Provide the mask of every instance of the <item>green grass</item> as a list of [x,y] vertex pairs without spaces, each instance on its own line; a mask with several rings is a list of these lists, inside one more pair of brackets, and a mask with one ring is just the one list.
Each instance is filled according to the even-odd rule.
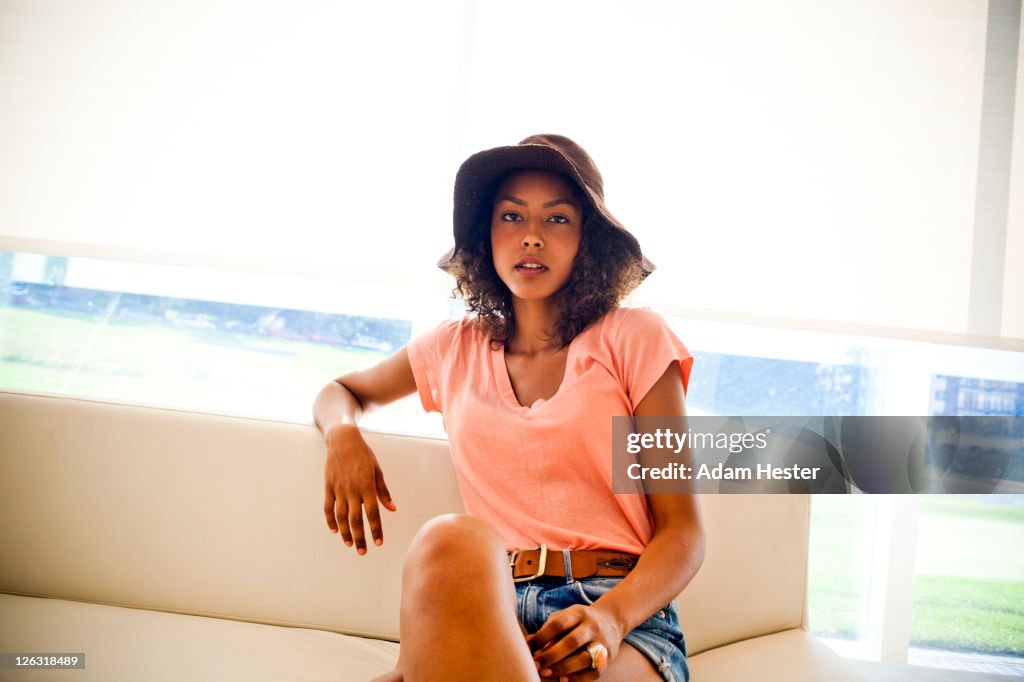
[[[914,607],[911,631],[912,646],[1024,657],[1024,508],[991,504],[982,500],[948,496],[921,496],[913,599]],[[809,614],[812,630],[819,635],[851,639],[860,636],[861,610],[868,552],[866,520],[858,513],[864,498],[840,496],[820,496],[813,499],[809,593]]]
[[1024,582],[959,578],[925,575],[916,577],[914,585],[914,614],[911,631],[911,644],[915,646],[1016,656],[1024,656]]
[[[990,504],[970,499],[935,495],[922,498],[918,529],[918,545],[916,567],[916,575],[942,576],[968,579],[995,580],[1020,583],[1024,582],[1024,513],[1023,508]],[[955,514],[957,506],[961,508],[961,514]]]
[[154,327],[112,320],[107,324],[85,317],[0,307],[0,388],[87,396],[100,399],[308,421],[314,396],[327,381],[351,370],[368,366],[384,357],[380,352],[349,350],[318,344],[217,331]]

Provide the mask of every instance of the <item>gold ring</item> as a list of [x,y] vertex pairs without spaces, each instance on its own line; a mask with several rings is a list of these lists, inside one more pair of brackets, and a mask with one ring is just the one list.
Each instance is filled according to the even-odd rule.
[[590,670],[598,670],[604,667],[607,662],[608,656],[608,650],[603,644],[596,642],[591,642],[586,649],[591,658]]

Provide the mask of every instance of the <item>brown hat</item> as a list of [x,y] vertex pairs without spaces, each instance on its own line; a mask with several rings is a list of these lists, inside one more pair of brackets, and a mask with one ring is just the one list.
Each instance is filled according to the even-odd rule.
[[603,180],[594,162],[584,149],[567,137],[551,134],[529,136],[514,146],[499,147],[479,152],[469,157],[461,166],[456,177],[454,193],[454,230],[455,246],[437,263],[441,269],[451,273],[455,254],[469,242],[474,227],[486,221],[492,209],[490,203],[500,181],[512,170],[535,169],[557,172],[575,181],[593,209],[595,217],[620,234],[640,263],[643,279],[655,269],[655,265],[642,254],[638,241],[614,217],[605,206],[603,196]]

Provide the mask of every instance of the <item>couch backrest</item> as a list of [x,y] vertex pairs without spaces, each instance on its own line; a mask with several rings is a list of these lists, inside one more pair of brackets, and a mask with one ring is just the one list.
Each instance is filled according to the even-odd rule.
[[705,560],[699,572],[678,599],[681,622],[691,654],[753,637],[806,626],[807,563],[810,497],[806,495],[760,495],[725,494],[701,496],[701,505],[707,543]]
[[[405,549],[422,523],[434,515],[462,510],[446,441],[373,433],[366,434],[379,459],[400,511],[384,515],[385,544],[360,558],[326,530],[322,511],[324,447],[313,426],[0,392],[0,591],[332,630],[397,639],[401,567]],[[702,507],[709,540],[705,565],[679,601],[691,652],[801,625],[804,620],[808,501],[804,496],[703,496]]]

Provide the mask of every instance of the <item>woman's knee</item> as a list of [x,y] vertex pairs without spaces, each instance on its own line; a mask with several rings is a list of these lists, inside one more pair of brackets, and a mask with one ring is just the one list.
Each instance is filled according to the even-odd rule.
[[412,541],[405,563],[405,571],[420,574],[441,574],[454,578],[461,578],[466,572],[477,574],[493,566],[502,566],[505,553],[504,543],[493,528],[482,520],[463,514],[446,514],[432,519],[423,526]]

